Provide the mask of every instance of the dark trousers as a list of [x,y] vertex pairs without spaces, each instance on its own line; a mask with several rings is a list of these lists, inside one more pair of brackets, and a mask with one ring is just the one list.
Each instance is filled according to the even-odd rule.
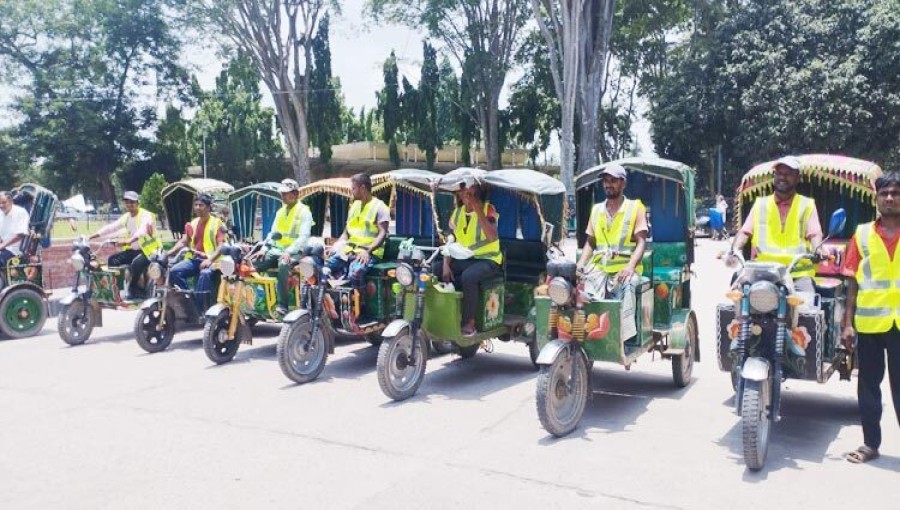
[[[501,267],[493,261],[472,258],[463,260],[451,260],[450,266],[453,276],[455,287],[463,293],[462,323],[467,324],[475,318],[478,306],[479,283],[483,281],[495,277],[501,273]],[[439,257],[435,260],[433,269],[436,275],[442,275],[443,260]]]
[[210,305],[211,296],[218,283],[216,279],[217,273],[211,267],[201,270],[200,266],[203,260],[195,257],[190,259],[182,260],[170,269],[170,284],[174,285],[183,290],[188,290],[188,278],[195,276],[197,277],[197,283],[194,292],[194,297],[196,306],[199,313],[204,313]]
[[5,270],[7,264],[9,260],[15,257],[15,254],[8,249],[4,248],[4,249],[0,250],[0,266]]
[[880,423],[882,415],[882,398],[881,387],[886,365],[889,371],[889,379],[895,413],[900,424],[900,332],[896,327],[885,333],[871,334],[859,333],[857,343],[858,369],[858,400],[865,445],[876,450],[880,447],[882,437]]
[[149,266],[149,260],[140,250],[128,249],[110,256],[107,262],[109,266],[122,266],[129,265],[130,269],[131,277],[128,288],[129,297],[133,299],[138,296],[143,294],[146,290],[139,285],[140,278],[144,276],[146,271]]

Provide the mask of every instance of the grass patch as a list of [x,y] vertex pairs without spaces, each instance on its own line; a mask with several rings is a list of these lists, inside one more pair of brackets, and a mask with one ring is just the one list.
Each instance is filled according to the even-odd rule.
[[[87,220],[85,219],[76,219],[71,221],[62,219],[56,219],[51,230],[51,238],[54,243],[59,241],[76,239],[83,235],[88,236],[92,234],[107,224],[107,222],[96,219]],[[163,241],[173,240],[174,238],[168,228],[157,228]]]

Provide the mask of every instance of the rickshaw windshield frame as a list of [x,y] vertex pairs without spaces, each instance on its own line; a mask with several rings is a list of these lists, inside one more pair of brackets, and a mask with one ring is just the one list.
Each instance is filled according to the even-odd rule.
[[234,191],[233,185],[214,179],[187,179],[166,185],[161,192],[161,197],[166,218],[171,232],[176,236],[184,235],[184,225],[193,219],[193,200],[201,193],[208,193],[214,197],[213,211],[217,212],[228,203],[228,194]]

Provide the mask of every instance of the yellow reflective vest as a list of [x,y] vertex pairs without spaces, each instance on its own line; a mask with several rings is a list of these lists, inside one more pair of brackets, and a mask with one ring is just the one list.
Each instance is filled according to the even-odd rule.
[[855,234],[855,242],[861,258],[855,277],[858,284],[855,319],[856,330],[860,333],[874,334],[887,332],[894,326],[900,327],[900,256],[892,259],[884,242],[877,232],[872,222],[857,226]]
[[[215,252],[218,247],[217,238],[217,234],[223,225],[220,219],[214,215],[210,215],[206,223],[202,234],[203,238],[203,251],[205,255],[210,256]],[[199,217],[191,221],[193,235],[196,237],[200,220]],[[188,245],[192,250],[194,247],[194,237],[188,237]]]
[[305,213],[309,213],[309,208],[304,204],[298,200],[290,210],[285,204],[277,212],[273,224],[273,231],[281,234],[281,238],[274,244],[280,248],[285,249],[289,247],[296,241],[300,234],[302,223],[302,219]]
[[[155,230],[156,222],[156,215],[145,209],[139,207],[137,215],[132,216],[128,213],[123,214],[119,220],[130,236],[135,234],[139,225],[146,223],[150,223]],[[148,257],[157,252],[162,245],[161,241],[153,234],[146,234],[138,238],[138,243],[143,254]]]
[[[369,247],[374,243],[378,236],[379,230],[377,223],[377,214],[380,207],[387,207],[381,200],[373,196],[365,206],[365,208],[359,200],[353,202],[348,213],[347,230],[349,242],[359,247]],[[381,258],[384,253],[384,245],[370,253],[376,257]]]
[[[814,202],[810,198],[795,194],[789,211],[783,224],[774,195],[757,198],[753,209],[754,213],[752,239],[752,246],[756,251],[756,260],[766,262],[776,262],[788,266],[796,255],[807,253],[810,249],[807,237],[807,225],[814,208]],[[794,278],[815,276],[815,267],[810,260],[799,261],[791,273]]]
[[[456,241],[472,251],[477,259],[491,260],[499,265],[503,259],[499,238],[489,241],[475,212],[468,213],[464,205],[456,208],[452,216]],[[483,212],[487,215],[491,204],[485,200]],[[496,219],[499,221],[499,214]]]
[[[594,235],[596,248],[599,253],[594,254],[593,263],[596,268],[610,274],[616,274],[627,266],[630,260],[630,255],[621,253],[633,251],[636,246],[634,231],[638,214],[645,214],[645,208],[640,200],[632,200],[625,198],[610,223],[606,202],[594,205],[591,215],[594,219]],[[618,253],[604,264],[602,252],[609,248]],[[643,273],[643,266],[639,263],[634,272],[639,275]]]

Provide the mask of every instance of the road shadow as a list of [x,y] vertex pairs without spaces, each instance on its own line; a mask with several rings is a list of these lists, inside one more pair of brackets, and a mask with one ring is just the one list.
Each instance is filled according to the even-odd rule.
[[60,349],[78,349],[87,348],[91,346],[97,346],[109,343],[118,343],[130,341],[135,342],[135,345],[137,345],[133,331],[106,336],[98,336],[95,331],[85,343],[78,345],[71,346],[67,344],[60,338],[59,341],[61,344]]
[[[338,359],[329,359],[319,377],[308,384],[326,383],[339,380],[359,380],[365,375],[375,371],[379,347],[352,338],[346,346],[336,343],[335,350],[340,352],[342,357]],[[306,386],[306,384],[289,383],[280,389],[287,390]]]
[[[843,427],[859,424],[859,418],[856,399],[815,393],[786,391],[782,393],[781,422],[771,424],[767,459],[764,468],[756,472],[746,469],[743,480],[754,484],[767,479],[769,473],[785,469],[800,469],[799,462],[821,463],[828,458],[827,452],[830,445],[838,436]],[[744,464],[743,452],[742,427],[740,417],[734,413],[735,424],[717,443],[724,448],[728,449],[734,461],[739,464]],[[729,398],[728,407],[734,409]]]

